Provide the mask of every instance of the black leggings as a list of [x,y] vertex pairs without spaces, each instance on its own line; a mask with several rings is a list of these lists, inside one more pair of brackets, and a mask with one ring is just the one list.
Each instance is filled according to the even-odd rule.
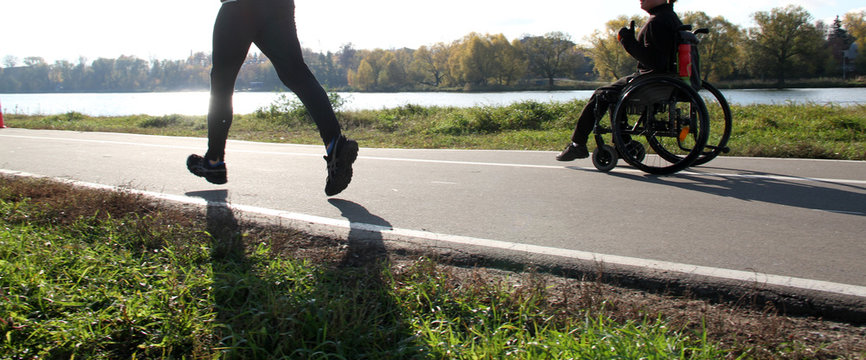
[[227,138],[233,115],[232,98],[236,79],[249,51],[250,46],[253,42],[272,62],[281,81],[298,96],[316,123],[323,141],[326,145],[342,132],[325,91],[304,62],[295,24],[293,0],[238,0],[223,4],[216,19],[213,34],[213,66],[211,74],[211,92],[208,119],[208,151],[205,157],[211,160],[223,160]]

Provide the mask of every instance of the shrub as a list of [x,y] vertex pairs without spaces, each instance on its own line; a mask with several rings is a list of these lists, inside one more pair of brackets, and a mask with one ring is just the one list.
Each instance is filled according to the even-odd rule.
[[78,112],[72,111],[62,114],[55,115],[49,116],[44,118],[43,121],[47,123],[68,122],[73,122],[87,119],[85,115]]
[[402,129],[411,120],[428,118],[435,110],[435,108],[429,108],[418,105],[408,104],[392,109],[386,109],[377,112],[376,123],[372,125],[377,129],[389,132],[393,132]]
[[184,120],[183,116],[175,114],[171,115],[167,115],[158,117],[149,117],[139,122],[138,126],[142,128],[165,128],[170,126],[182,124]]
[[503,117],[503,124],[500,126],[504,129],[513,130],[521,130],[526,129],[533,130],[540,129],[543,122],[551,121],[553,118],[550,107],[534,101],[526,101],[513,104],[505,108],[505,113]]
[[[269,106],[259,108],[254,112],[254,116],[260,118],[270,120],[276,123],[290,127],[293,126],[315,124],[304,104],[294,95],[290,95],[286,93],[280,93],[274,101]],[[349,101],[335,92],[330,92],[328,94],[329,102],[336,113]]]

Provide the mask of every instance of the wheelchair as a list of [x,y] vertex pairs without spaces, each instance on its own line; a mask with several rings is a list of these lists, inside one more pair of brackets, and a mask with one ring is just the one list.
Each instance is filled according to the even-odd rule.
[[[592,162],[599,171],[608,172],[615,168],[619,158],[636,168],[648,173],[662,175],[675,173],[691,166],[706,164],[720,154],[729,152],[727,145],[731,132],[732,117],[729,105],[720,91],[708,82],[701,80],[698,72],[699,58],[693,45],[698,44],[696,34],[708,33],[708,29],[698,29],[692,33],[690,24],[681,28],[678,44],[688,44],[692,46],[688,77],[683,72],[639,75],[632,79],[619,93],[611,92],[599,94],[610,104],[607,109],[595,108],[596,120],[593,131],[597,147],[592,154]],[[604,134],[611,134],[612,145],[605,144]],[[602,120],[605,113],[609,113],[610,123],[606,125]],[[685,60],[678,56],[678,62]]]

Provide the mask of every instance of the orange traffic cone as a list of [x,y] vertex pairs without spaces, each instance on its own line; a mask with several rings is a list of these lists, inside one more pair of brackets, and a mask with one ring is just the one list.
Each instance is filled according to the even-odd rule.
[[3,117],[2,110],[2,104],[0,104],[0,128],[6,128],[6,125],[5,127]]

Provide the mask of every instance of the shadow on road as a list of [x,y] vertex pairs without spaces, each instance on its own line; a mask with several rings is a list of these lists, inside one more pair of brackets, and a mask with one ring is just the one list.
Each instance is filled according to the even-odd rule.
[[[726,176],[715,173],[679,173],[668,176],[657,176],[616,172],[610,172],[611,176],[686,189],[723,197],[735,198],[746,201],[756,201],[796,207],[862,216],[866,216],[866,187],[844,184],[824,182],[812,180],[789,180],[792,176],[757,172],[748,172],[740,171],[732,176]],[[700,171],[694,168],[689,171]]]

